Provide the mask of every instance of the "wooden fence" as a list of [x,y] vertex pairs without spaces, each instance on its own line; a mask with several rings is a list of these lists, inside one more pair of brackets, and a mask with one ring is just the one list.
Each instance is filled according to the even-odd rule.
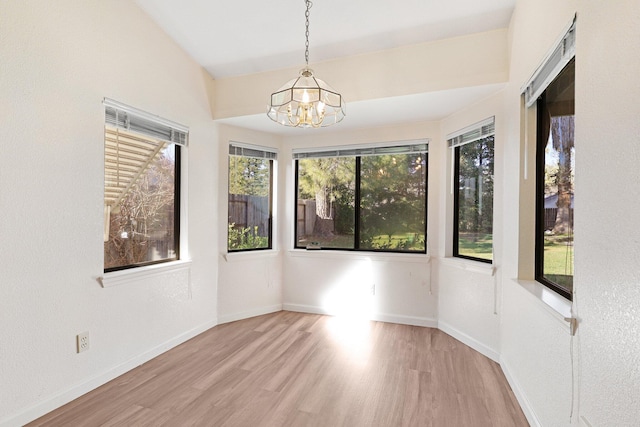
[[234,223],[236,229],[251,228],[258,226],[258,235],[263,236],[267,234],[270,215],[268,197],[264,196],[256,196],[229,194],[228,204],[229,208],[229,222]]
[[297,224],[296,233],[299,238],[313,234],[316,218],[316,204],[315,200],[299,200],[297,202]]

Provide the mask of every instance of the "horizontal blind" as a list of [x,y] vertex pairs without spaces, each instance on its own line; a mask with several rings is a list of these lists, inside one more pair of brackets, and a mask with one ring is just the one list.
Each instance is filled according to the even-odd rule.
[[423,153],[428,152],[428,140],[418,140],[416,141],[406,141],[402,143],[394,144],[389,143],[383,144],[366,145],[352,146],[332,147],[312,149],[293,149],[293,159],[314,158],[339,157],[368,156],[391,154],[400,154]]
[[229,144],[229,154],[231,155],[247,157],[258,158],[273,159],[277,159],[277,149],[242,143],[231,141]]
[[483,121],[467,127],[451,134],[447,136],[447,139],[449,148],[453,148],[477,141],[495,134],[495,118],[491,117]]
[[188,135],[189,131],[187,127],[171,121],[137,109],[107,98],[102,102],[105,106],[105,123],[114,127],[183,146],[187,146],[188,142]]
[[559,42],[545,60],[538,68],[523,88],[522,91],[525,97],[525,103],[527,107],[531,107],[548,86],[559,74],[575,55],[576,21],[575,16],[570,26]]

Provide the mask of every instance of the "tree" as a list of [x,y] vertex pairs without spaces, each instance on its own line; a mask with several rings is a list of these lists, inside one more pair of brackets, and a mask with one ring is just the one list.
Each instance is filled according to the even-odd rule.
[[[125,265],[130,265],[150,260],[150,250],[155,249],[161,249],[167,252],[173,251],[174,233],[175,167],[174,144],[162,150],[150,164],[147,170],[141,175],[122,200],[118,206],[112,208],[110,219],[109,238],[104,247],[105,255],[105,268],[117,267]],[[156,245],[164,248],[154,247]]]
[[494,149],[494,137],[490,136],[476,142],[467,144],[460,147],[459,164],[458,229],[460,233],[472,233],[471,239],[476,240],[479,233],[486,234],[492,234],[493,222],[493,203]]
[[240,156],[230,156],[229,161],[229,193],[233,194],[263,196],[269,196],[270,173],[269,160],[265,159]]
[[390,245],[392,236],[398,234],[414,234],[417,239],[424,236],[425,201],[424,203],[426,166],[424,155],[420,154],[397,154],[361,157],[361,196],[360,200],[361,214],[361,244],[366,247],[374,247],[373,240],[375,236],[386,235]]
[[557,116],[551,118],[551,130],[553,147],[558,153],[558,168],[556,176],[556,182],[558,198],[557,207],[558,208],[555,223],[553,230],[553,234],[567,234],[572,231],[572,227],[570,214],[571,208],[571,201],[573,190],[572,151],[574,148],[574,115],[568,115],[566,116]]
[[332,235],[335,230],[334,222],[336,213],[335,202],[340,198],[348,198],[353,203],[353,190],[355,183],[355,162],[353,157],[336,157],[332,158],[300,159],[298,164],[299,170],[299,178],[300,198],[314,198],[316,203],[316,219],[314,227],[314,235],[326,236]]

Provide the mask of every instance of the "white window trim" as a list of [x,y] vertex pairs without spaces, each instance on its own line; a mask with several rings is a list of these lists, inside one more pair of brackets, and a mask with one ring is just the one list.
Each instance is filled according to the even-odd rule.
[[97,279],[103,288],[112,287],[130,283],[176,272],[187,271],[190,275],[191,265],[191,260],[177,260],[146,266],[138,267],[106,273]]
[[151,277],[187,270],[189,274],[189,283],[190,281],[191,261],[189,257],[188,234],[188,154],[187,148],[189,128],[183,125],[138,109],[108,98],[103,98],[103,106],[114,108],[176,129],[186,134],[185,144],[175,143],[182,146],[180,168],[180,234],[179,238],[180,252],[180,260],[166,261],[151,265],[135,267],[104,273],[104,258],[102,264],[102,275],[96,278],[103,288],[116,286],[145,279]]
[[456,268],[461,270],[470,271],[491,276],[494,276],[496,272],[496,267],[492,263],[490,264],[475,260],[457,257],[442,257],[437,260],[444,265]]
[[263,249],[261,250],[250,250],[234,252],[230,252],[222,254],[222,256],[226,262],[241,262],[254,260],[261,259],[271,258],[275,258],[279,255],[280,251],[272,249]]
[[295,257],[321,259],[362,260],[369,260],[379,262],[395,262],[428,264],[431,258],[429,254],[419,253],[403,253],[381,252],[356,251],[340,250],[321,250],[292,249],[288,251],[290,256]]
[[[261,152],[263,154],[255,158],[264,158],[272,161],[271,179],[272,183],[271,194],[272,213],[271,224],[271,248],[266,249],[262,248],[237,251],[229,251],[228,244],[228,235],[224,242],[225,252],[221,256],[228,262],[234,262],[249,259],[255,259],[275,256],[279,253],[277,241],[278,229],[277,223],[278,211],[277,199],[278,200],[278,164],[279,151],[277,148],[241,142],[233,140],[229,140],[229,146],[226,166],[227,168],[227,186],[226,190],[228,198],[230,184],[229,179],[229,161],[228,156],[240,156],[251,157],[253,156],[243,154],[241,149],[245,148],[249,150]],[[229,215],[229,206],[227,201],[226,210],[227,219]],[[239,152],[231,153],[232,149],[239,149]]]

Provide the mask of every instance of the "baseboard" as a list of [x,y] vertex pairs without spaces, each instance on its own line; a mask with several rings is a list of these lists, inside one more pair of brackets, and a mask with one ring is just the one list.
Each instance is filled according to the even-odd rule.
[[218,317],[218,323],[221,324],[228,323],[249,318],[271,313],[277,312],[283,310],[283,304],[276,304],[271,306],[261,307],[254,309],[237,313],[223,315]]
[[537,417],[533,408],[520,384],[512,374],[507,361],[503,358],[501,358],[499,363],[500,363],[502,370],[516,398],[531,427],[541,427],[542,425]]
[[105,372],[73,386],[40,402],[35,405],[7,418],[0,420],[0,427],[18,427],[30,422],[60,407],[135,368],[217,325],[215,320],[201,325],[167,341],[142,354],[131,359]]
[[438,329],[446,333],[461,342],[465,344],[489,358],[499,364],[500,357],[499,353],[495,350],[466,334],[460,331],[446,322],[442,321],[438,321]]
[[[374,313],[369,316],[369,320],[379,321],[388,323],[392,323],[437,328],[438,324],[436,319],[418,317],[380,313]],[[281,309],[288,311],[308,313],[327,315],[334,315],[337,314],[321,307],[298,304],[284,303]]]

